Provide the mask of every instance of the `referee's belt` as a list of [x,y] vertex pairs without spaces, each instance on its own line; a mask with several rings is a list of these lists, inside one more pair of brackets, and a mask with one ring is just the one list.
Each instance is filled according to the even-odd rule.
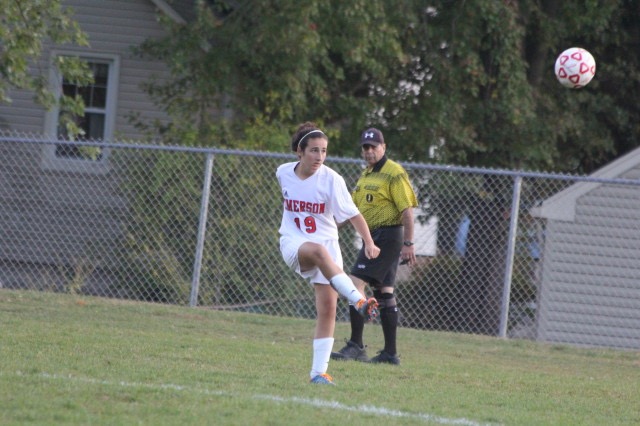
[[390,229],[404,226],[402,224],[398,224],[396,225],[387,225],[379,226],[373,229],[371,229],[371,232],[381,229]]

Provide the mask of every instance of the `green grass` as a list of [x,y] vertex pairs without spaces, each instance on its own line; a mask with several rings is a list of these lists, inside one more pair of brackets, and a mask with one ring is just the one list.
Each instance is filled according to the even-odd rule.
[[[410,425],[438,424],[455,425],[495,424],[516,425],[640,425],[640,352],[580,348],[457,334],[399,329],[401,367],[332,361],[328,367],[338,386],[315,386],[308,383],[314,321],[46,293],[0,290],[0,425],[46,424],[243,425],[397,424]],[[371,356],[382,346],[382,334],[379,325],[369,325],[364,332]],[[336,333],[336,349],[348,335],[348,323],[339,323]]]

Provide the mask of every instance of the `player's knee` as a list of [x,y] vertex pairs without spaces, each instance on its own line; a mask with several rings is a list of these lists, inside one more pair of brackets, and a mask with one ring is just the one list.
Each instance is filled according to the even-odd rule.
[[326,248],[320,244],[310,242],[306,242],[300,247],[298,254],[300,260],[309,262],[317,266],[327,262],[327,261],[331,260],[330,254]]
[[316,243],[311,246],[311,250],[310,251],[313,257],[324,259],[329,257],[329,254],[327,250],[323,245],[319,244]]

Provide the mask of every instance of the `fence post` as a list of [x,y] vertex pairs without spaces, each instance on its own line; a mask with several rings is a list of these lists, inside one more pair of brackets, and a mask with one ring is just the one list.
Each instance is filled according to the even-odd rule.
[[506,266],[505,270],[503,291],[501,307],[501,312],[499,332],[499,337],[505,338],[507,333],[510,299],[510,295],[514,261],[517,232],[522,180],[522,176],[519,175],[514,177],[512,201],[510,217],[510,221],[506,259]]
[[208,214],[208,207],[210,195],[210,188],[212,176],[213,161],[214,157],[213,153],[208,153],[206,159],[205,165],[201,204],[199,219],[199,224],[195,256],[193,269],[192,284],[190,299],[190,307],[196,307],[197,303],[199,288],[199,283],[202,264],[202,260],[206,230],[206,225]]

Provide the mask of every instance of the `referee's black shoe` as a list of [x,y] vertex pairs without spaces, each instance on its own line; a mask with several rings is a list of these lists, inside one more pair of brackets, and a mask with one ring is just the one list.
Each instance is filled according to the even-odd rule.
[[356,343],[350,340],[349,339],[344,347],[337,352],[331,352],[331,359],[338,360],[354,360],[364,362],[368,362],[370,361],[366,353],[365,347],[361,347]]
[[400,360],[398,356],[396,355],[389,354],[389,353],[383,350],[382,350],[378,352],[379,353],[368,361],[371,363],[386,363],[394,365],[398,365],[400,364]]

